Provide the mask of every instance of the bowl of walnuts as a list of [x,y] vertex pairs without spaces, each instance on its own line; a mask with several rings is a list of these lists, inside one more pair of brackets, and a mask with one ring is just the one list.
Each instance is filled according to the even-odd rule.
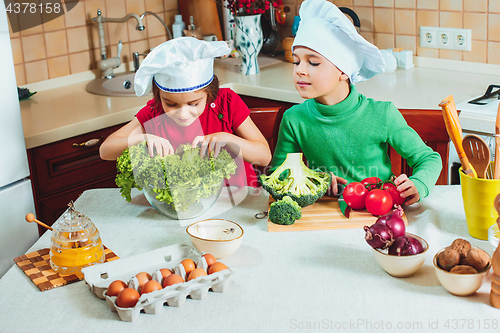
[[442,286],[450,293],[459,296],[466,296],[474,294],[481,286],[484,278],[490,270],[491,264],[491,257],[487,252],[477,247],[472,246],[467,240],[461,239],[455,239],[451,245],[439,251],[434,257],[433,261],[437,277]]

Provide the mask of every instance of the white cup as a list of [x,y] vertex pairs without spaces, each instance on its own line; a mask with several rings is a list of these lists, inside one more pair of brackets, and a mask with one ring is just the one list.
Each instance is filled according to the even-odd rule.
[[203,36],[203,40],[208,41],[216,41],[218,40],[216,36],[217,35],[211,34],[213,35],[209,35]]

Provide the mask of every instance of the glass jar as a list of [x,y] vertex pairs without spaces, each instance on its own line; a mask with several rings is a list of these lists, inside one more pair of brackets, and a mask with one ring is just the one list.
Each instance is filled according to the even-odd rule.
[[68,210],[54,223],[51,240],[50,255],[50,264],[53,270],[61,274],[72,274],[81,273],[81,268],[105,262],[105,257],[104,250],[98,230],[90,219],[82,214],[74,210],[73,202],[70,202]]

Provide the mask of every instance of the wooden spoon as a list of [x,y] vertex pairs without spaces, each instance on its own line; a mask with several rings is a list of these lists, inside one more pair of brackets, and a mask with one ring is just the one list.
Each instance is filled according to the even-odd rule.
[[30,222],[35,222],[40,225],[50,230],[52,230],[52,228],[44,223],[40,221],[35,218],[34,214],[30,213],[28,213],[25,218],[27,222],[32,223]]
[[472,165],[476,172],[479,178],[487,179],[486,173],[490,163],[490,151],[486,142],[480,137],[476,135],[470,134],[464,137],[462,141],[464,150],[467,157],[469,161]]
[[495,146],[494,167],[494,174],[493,178],[496,179],[500,179],[500,136],[499,138],[500,132],[500,103],[499,103],[496,120],[495,133],[496,133],[495,138]]

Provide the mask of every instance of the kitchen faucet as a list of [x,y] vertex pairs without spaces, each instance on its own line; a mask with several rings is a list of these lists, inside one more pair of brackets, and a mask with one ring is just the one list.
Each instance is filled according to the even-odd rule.
[[165,28],[168,36],[168,39],[172,39],[172,35],[169,29],[163,20],[155,13],[150,11],[145,11],[140,17],[141,21],[147,15],[152,15],[158,19],[162,24]]
[[93,17],[93,21],[97,22],[98,26],[99,46],[100,46],[101,60],[97,64],[98,68],[102,71],[102,77],[105,78],[110,79],[114,77],[113,69],[118,68],[121,64],[120,56],[122,48],[122,44],[120,40],[117,47],[118,52],[117,57],[107,58],[106,52],[106,48],[104,36],[104,31],[103,22],[115,22],[122,23],[127,21],[131,18],[136,19],[138,23],[136,27],[137,30],[141,31],[145,29],[144,25],[141,18],[137,14],[131,13],[122,18],[110,18],[102,16],[102,12],[99,8],[97,11],[97,17]]

